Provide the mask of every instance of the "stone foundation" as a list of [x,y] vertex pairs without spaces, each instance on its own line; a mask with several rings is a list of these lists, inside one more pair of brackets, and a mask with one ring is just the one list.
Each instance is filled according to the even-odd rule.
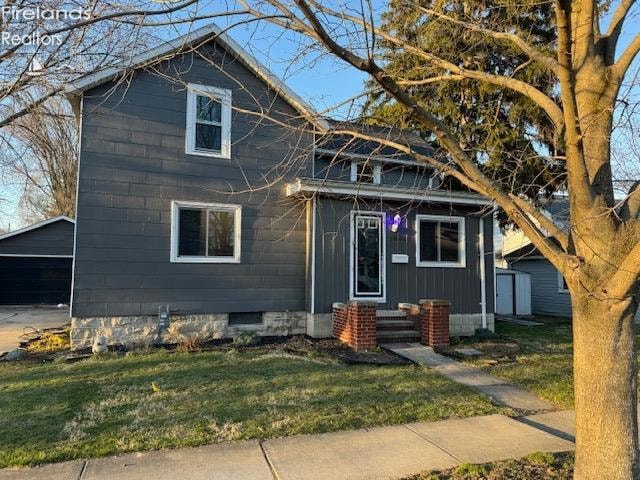
[[[482,328],[482,316],[481,312],[476,314],[450,314],[449,319],[449,332],[450,336],[471,336],[475,334],[476,329]],[[492,331],[495,331],[494,314],[490,313],[486,313],[487,321],[487,328]]]
[[72,349],[90,347],[97,336],[105,337],[108,345],[145,346],[154,344],[198,342],[224,338],[231,338],[248,331],[263,336],[283,336],[307,333],[308,312],[264,312],[262,324],[228,325],[228,314],[205,314],[171,315],[168,328],[160,328],[158,316],[143,316],[109,317],[72,318],[70,336]]
[[332,335],[332,329],[333,321],[331,313],[321,314],[317,314],[307,313],[307,334],[313,338],[330,338]]
[[[71,340],[72,349],[91,347],[96,336],[105,336],[109,345],[144,346],[161,343],[186,343],[192,341],[204,341],[223,338],[232,338],[244,332],[250,331],[262,336],[277,336],[303,334],[316,338],[328,338],[332,336],[333,319],[331,314],[313,314],[305,312],[264,312],[262,324],[228,326],[228,314],[208,314],[172,315],[169,326],[165,329],[159,329],[157,316],[96,317],[86,318],[72,318]],[[454,336],[472,336],[475,330],[482,327],[482,314],[450,314],[449,319],[449,335]],[[494,314],[487,314],[487,328],[495,332]],[[411,308],[411,304],[401,304],[400,309]]]

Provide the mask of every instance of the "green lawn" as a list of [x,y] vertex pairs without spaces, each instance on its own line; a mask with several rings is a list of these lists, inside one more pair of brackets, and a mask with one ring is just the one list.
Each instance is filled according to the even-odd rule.
[[452,417],[481,415],[506,411],[491,404],[481,396],[426,369],[412,365],[380,366],[360,365],[348,366],[321,355],[298,357],[262,350],[239,351],[233,350],[194,353],[162,351],[69,363],[59,362],[40,364],[25,362],[0,364],[0,467],[35,464],[84,457],[99,456],[121,452],[196,445],[204,443],[332,431],[414,421],[430,421]]
[[573,408],[572,347],[571,320],[543,318],[544,326],[522,326],[500,322],[496,322],[496,334],[517,341],[520,345],[521,350],[514,363],[502,363],[491,366],[482,366],[486,371],[490,373],[526,387],[542,398],[551,402],[560,408]]

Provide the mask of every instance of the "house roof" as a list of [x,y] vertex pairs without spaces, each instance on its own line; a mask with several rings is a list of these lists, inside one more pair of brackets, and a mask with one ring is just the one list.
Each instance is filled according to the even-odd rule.
[[[325,155],[334,155],[346,157],[380,160],[384,161],[424,166],[423,163],[418,162],[409,155],[383,143],[373,140],[358,138],[348,134],[340,134],[329,132],[318,139],[316,147],[317,153]],[[365,135],[379,138],[383,140],[389,140],[399,144],[407,146],[418,153],[430,157],[434,155],[434,151],[431,145],[414,132],[389,126],[382,126],[351,122],[344,122],[328,120],[332,130],[354,130]]]
[[194,46],[198,46],[213,40],[235,56],[240,62],[275,91],[305,118],[321,130],[329,130],[329,123],[317,114],[314,109],[294,92],[281,80],[277,77],[266,67],[215,24],[211,23],[206,26],[193,31],[185,35],[163,43],[156,47],[145,52],[132,56],[129,60],[118,65],[106,68],[85,76],[70,84],[65,90],[68,95],[79,95],[88,90],[134,70],[144,68],[166,59],[168,55],[176,54],[187,51]]
[[33,224],[23,228],[0,235],[0,241],[5,239],[19,235],[45,226],[59,221],[66,221],[75,224],[75,220],[63,215],[44,220]]
[[502,256],[509,263],[521,260],[526,260],[543,259],[544,257],[537,248],[530,243],[523,246]]
[[550,214],[553,219],[568,219],[570,211],[569,199],[565,196],[554,195],[544,207],[544,210]]
[[496,270],[496,275],[530,275],[526,272],[524,272],[516,270],[508,269],[506,268],[496,267],[495,272]]

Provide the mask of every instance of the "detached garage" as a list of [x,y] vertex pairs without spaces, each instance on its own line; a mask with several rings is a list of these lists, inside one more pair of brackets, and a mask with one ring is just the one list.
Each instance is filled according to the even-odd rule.
[[73,245],[75,221],[65,216],[58,216],[0,236],[0,304],[7,305],[32,304],[57,304],[70,302],[73,258]]

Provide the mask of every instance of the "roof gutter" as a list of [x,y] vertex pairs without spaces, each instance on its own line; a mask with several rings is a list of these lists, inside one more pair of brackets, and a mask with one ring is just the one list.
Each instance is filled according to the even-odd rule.
[[351,182],[333,181],[310,179],[298,179],[293,183],[286,185],[286,196],[304,196],[316,194],[320,194],[394,200],[404,200],[478,206],[487,206],[492,205],[492,201],[478,194],[473,193],[438,190],[404,188],[395,186],[355,184]]

